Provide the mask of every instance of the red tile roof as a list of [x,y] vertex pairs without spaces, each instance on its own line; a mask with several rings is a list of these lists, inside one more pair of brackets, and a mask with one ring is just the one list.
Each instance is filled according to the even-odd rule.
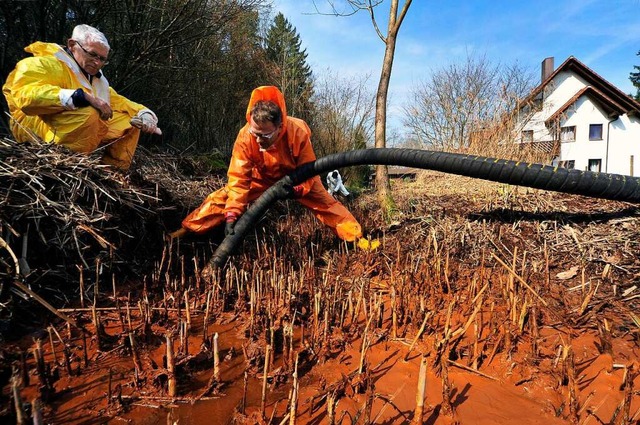
[[553,79],[558,73],[566,71],[571,71],[583,78],[594,91],[588,94],[596,94],[600,101],[606,102],[609,109],[614,107],[619,110],[630,115],[640,114],[640,103],[630,96],[626,94],[574,57],[570,56],[538,86],[532,90],[530,94],[521,103],[526,104],[536,98]]
[[553,113],[544,123],[548,124],[560,118],[563,113],[570,107],[578,101],[578,99],[584,95],[588,95],[597,100],[599,104],[605,111],[609,117],[614,117],[626,113],[627,111],[624,106],[609,97],[599,90],[591,86],[587,86],[579,91],[570,99]]

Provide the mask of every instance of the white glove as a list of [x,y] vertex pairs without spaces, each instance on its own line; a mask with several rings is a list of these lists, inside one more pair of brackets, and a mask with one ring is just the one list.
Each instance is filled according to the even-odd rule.
[[140,129],[144,132],[149,133],[154,133],[160,135],[162,134],[161,130],[157,127],[158,121],[156,115],[151,110],[147,109],[143,109],[135,116],[130,120],[131,125]]

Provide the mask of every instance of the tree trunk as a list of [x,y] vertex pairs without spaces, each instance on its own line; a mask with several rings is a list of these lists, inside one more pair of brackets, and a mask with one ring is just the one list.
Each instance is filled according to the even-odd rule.
[[[375,148],[386,148],[386,110],[389,84],[394,55],[396,38],[394,34],[389,33],[386,44],[385,53],[376,99],[375,136]],[[387,165],[378,165],[376,168],[376,187],[379,204],[387,217],[395,207],[395,202],[391,194],[390,184]]]
[[[373,25],[379,37],[385,44],[385,52],[376,96],[375,129],[375,148],[386,148],[386,120],[388,92],[394,57],[398,32],[413,0],[404,0],[401,10],[399,11],[399,0],[391,0],[387,31],[386,36],[382,34],[377,24],[374,14],[374,8],[382,3],[369,0],[345,0],[356,10],[365,10],[370,14]],[[379,165],[376,169],[376,175],[375,182],[379,204],[388,219],[395,209],[395,202],[391,195],[391,190],[387,166]]]
[[[375,137],[375,148],[386,148],[386,123],[388,91],[390,79],[393,63],[398,32],[406,11],[411,4],[411,0],[407,0],[398,19],[398,6],[399,0],[392,0],[389,17],[387,36],[385,40],[385,53],[376,98]],[[379,203],[387,218],[395,208],[395,202],[391,194],[390,184],[387,166],[379,165],[376,169],[376,187]]]

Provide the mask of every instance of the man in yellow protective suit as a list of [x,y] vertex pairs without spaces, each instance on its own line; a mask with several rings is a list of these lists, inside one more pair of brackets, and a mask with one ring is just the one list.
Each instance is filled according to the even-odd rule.
[[[314,161],[316,157],[311,144],[311,132],[308,126],[303,120],[287,116],[284,97],[278,88],[271,86],[263,86],[255,89],[252,93],[246,113],[247,124],[239,131],[234,146],[228,173],[228,182],[226,186],[210,194],[199,207],[192,212],[183,220],[181,229],[171,234],[172,238],[182,236],[189,232],[204,233],[225,222],[225,236],[233,233],[236,220],[244,213],[249,203],[255,200],[277,181],[303,164]],[[291,189],[287,196],[292,197],[312,211],[316,218],[331,228],[338,237],[346,241],[354,241],[362,237],[361,226],[350,212],[323,188],[319,175]]]
[[52,43],[36,42],[26,47],[25,51],[34,55],[20,61],[9,75],[3,89],[11,115],[11,130],[17,142],[25,142],[40,139],[45,142],[63,145],[75,152],[89,153],[101,148],[103,152],[102,162],[123,169],[128,169],[137,146],[141,130],[148,133],[160,134],[157,124],[157,117],[151,110],[120,95],[113,90],[101,70],[108,62],[110,47],[104,34],[89,25],[77,25],[65,47]]

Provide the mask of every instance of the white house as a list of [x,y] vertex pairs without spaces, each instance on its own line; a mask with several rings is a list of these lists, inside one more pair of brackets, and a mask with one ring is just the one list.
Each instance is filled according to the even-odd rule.
[[554,71],[553,58],[546,58],[542,63],[542,82],[520,104],[516,118],[517,126],[521,142],[543,147],[554,156],[554,164],[572,168],[636,176],[640,176],[640,103],[611,84],[574,57],[570,57]]

